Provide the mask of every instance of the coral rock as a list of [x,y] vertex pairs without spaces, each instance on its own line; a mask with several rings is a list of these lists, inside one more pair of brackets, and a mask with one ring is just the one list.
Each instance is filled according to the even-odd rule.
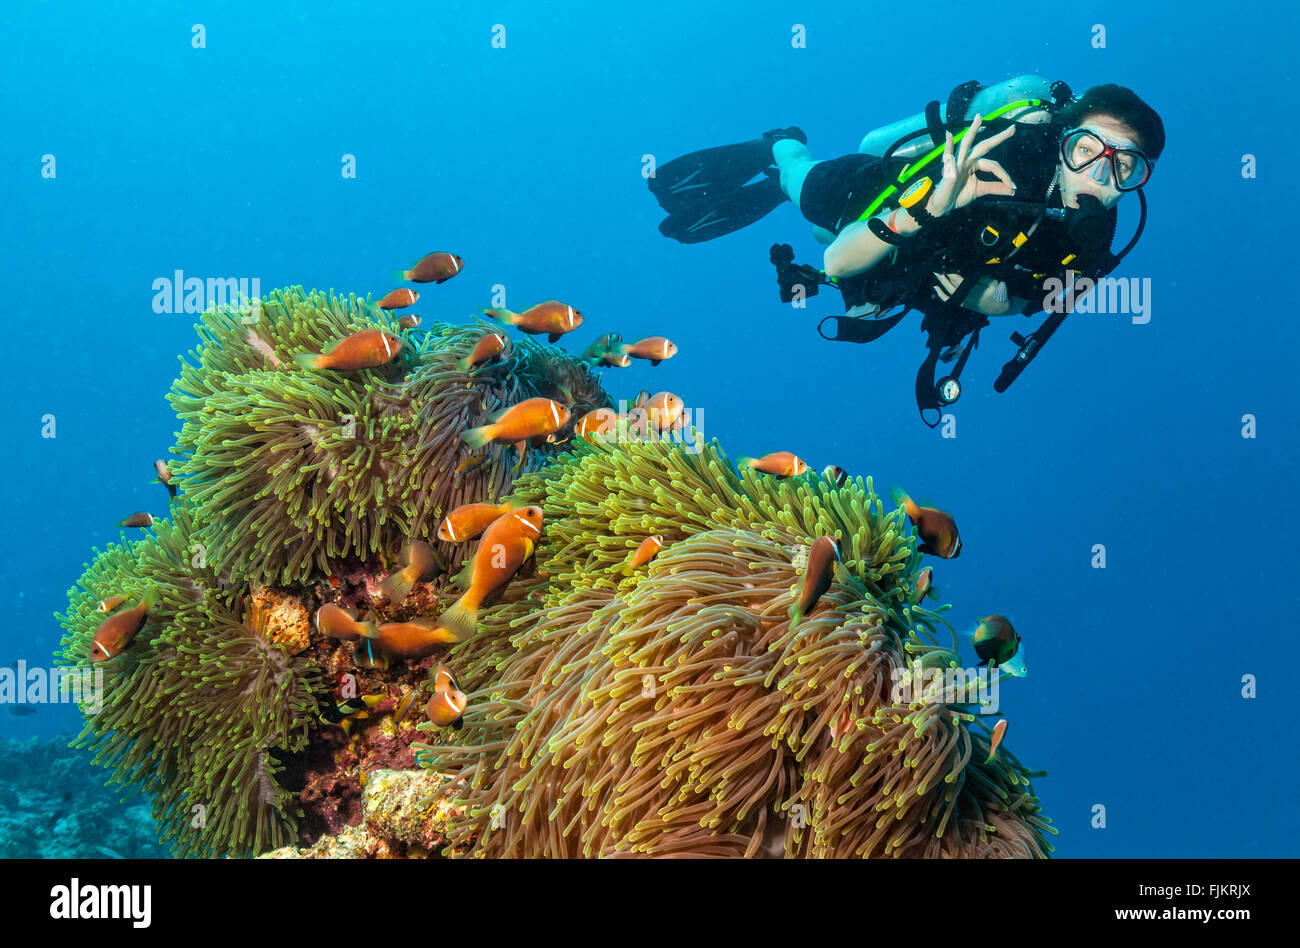
[[429,771],[409,771],[383,770],[370,773],[367,777],[364,794],[365,820],[373,835],[411,847],[426,853],[439,854],[446,842],[446,833],[450,821],[461,816],[461,811],[450,800],[447,779]]

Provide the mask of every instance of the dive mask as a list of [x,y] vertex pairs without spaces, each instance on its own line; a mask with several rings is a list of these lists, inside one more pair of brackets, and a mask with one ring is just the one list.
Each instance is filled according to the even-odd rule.
[[1141,150],[1132,147],[1116,146],[1106,141],[1090,128],[1077,128],[1066,132],[1061,145],[1061,155],[1064,162],[1071,171],[1080,172],[1102,159],[1109,161],[1113,186],[1119,191],[1124,192],[1140,189],[1149,179],[1154,165]]

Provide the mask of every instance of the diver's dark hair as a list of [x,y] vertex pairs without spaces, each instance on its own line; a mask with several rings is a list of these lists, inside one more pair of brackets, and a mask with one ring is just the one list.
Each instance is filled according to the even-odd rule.
[[1153,161],[1159,157],[1165,145],[1165,133],[1163,123],[1156,111],[1128,88],[1114,84],[1105,84],[1088,88],[1083,95],[1073,100],[1061,110],[1060,119],[1066,128],[1078,127],[1095,115],[1109,115],[1120,121],[1136,133],[1143,151]]

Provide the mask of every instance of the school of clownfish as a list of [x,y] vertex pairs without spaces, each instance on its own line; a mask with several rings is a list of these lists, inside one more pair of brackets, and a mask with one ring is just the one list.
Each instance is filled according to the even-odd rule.
[[[328,603],[319,607],[312,620],[315,631],[329,638],[355,643],[354,662],[362,667],[386,669],[390,660],[419,661],[474,634],[481,603],[506,587],[533,556],[543,532],[543,510],[535,505],[518,509],[508,503],[467,503],[446,514],[437,531],[438,540],[459,543],[480,539],[475,551],[459,578],[463,593],[443,615],[378,624],[362,618],[362,611]],[[460,437],[475,451],[496,444],[514,445],[521,465],[528,444],[559,444],[572,419],[572,434],[592,442],[617,430],[618,412],[598,407],[573,421],[570,408],[551,398],[535,397],[508,407],[489,424],[464,431]],[[402,339],[380,330],[366,330],[344,337],[324,353],[295,355],[294,362],[304,369],[348,371],[379,367],[392,361],[402,351]],[[111,659],[126,649],[143,626],[157,595],[152,591],[133,607],[122,609],[127,599],[117,595],[100,601],[99,610],[110,614],[93,636],[90,658],[95,662]],[[948,560],[961,554],[961,539],[953,516],[944,510],[921,506],[897,488],[892,494],[917,532],[919,552]],[[839,540],[821,535],[811,544],[800,592],[789,611],[792,629],[810,614],[842,568]],[[1013,676],[1026,674],[1019,636],[1005,616],[997,614],[980,619],[969,636],[982,665],[992,665]],[[500,308],[482,310],[488,317],[527,334],[545,335],[552,344],[584,322],[584,316],[571,305],[551,299],[519,313]],[[678,353],[675,343],[658,335],[625,345],[617,332],[600,336],[580,357],[589,366],[626,367],[634,357],[657,365]],[[379,585],[391,608],[401,604],[415,585],[446,571],[436,551],[425,541],[413,538],[402,550],[400,568]],[[672,392],[640,392],[626,416],[628,431],[676,431],[685,424],[685,402]],[[439,665],[425,717],[436,726],[460,728],[468,700],[445,665]],[[443,283],[460,272],[465,262],[456,254],[435,251],[401,274],[407,281]],[[758,458],[739,457],[737,464],[776,478],[806,476],[810,465],[789,451],[777,451]],[[461,371],[476,372],[508,354],[509,340],[500,332],[488,332],[456,363]],[[627,577],[648,563],[664,548],[662,535],[646,536],[616,570]],[[384,695],[371,695],[339,702],[332,717],[341,718],[345,731],[353,718],[364,717]],[[410,288],[390,291],[375,305],[391,311],[414,305],[420,295]],[[913,603],[934,595],[932,567],[923,568],[914,584]],[[470,454],[456,469],[457,476],[489,460],[488,450]],[[176,496],[171,474],[161,458],[154,463],[157,480]],[[821,474],[838,487],[848,481],[848,472],[831,464]],[[153,524],[152,515],[138,511],[119,526],[147,528]],[[408,714],[416,692],[410,692],[393,709],[397,722]],[[990,761],[1007,729],[1005,719],[995,728]],[[420,326],[419,316],[402,316],[398,325],[407,330]]]

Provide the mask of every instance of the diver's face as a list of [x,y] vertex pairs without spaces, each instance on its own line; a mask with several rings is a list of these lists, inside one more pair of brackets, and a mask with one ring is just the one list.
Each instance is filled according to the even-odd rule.
[[[1080,171],[1072,171],[1062,159],[1059,163],[1063,207],[1077,208],[1079,194],[1092,194],[1107,208],[1114,206],[1124,194],[1115,187],[1110,160],[1099,159]],[[1091,129],[1110,145],[1140,149],[1136,133],[1117,119],[1104,115],[1092,115],[1079,126]]]

